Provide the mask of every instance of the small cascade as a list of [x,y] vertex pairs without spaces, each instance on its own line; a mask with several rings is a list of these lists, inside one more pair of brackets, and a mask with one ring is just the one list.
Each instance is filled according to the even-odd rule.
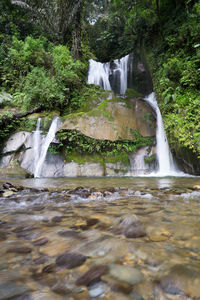
[[131,170],[131,174],[134,175],[141,175],[148,174],[149,172],[149,167],[145,162],[145,155],[146,157],[148,147],[144,147],[137,150],[137,151],[130,156]]
[[33,149],[34,151],[34,170],[36,170],[37,164],[39,160],[40,152],[41,136],[41,129],[40,131],[41,123],[41,118],[38,118],[36,128],[36,130],[33,135],[34,145]]
[[39,120],[37,125],[38,131],[36,128],[35,136],[36,134],[35,140],[38,139],[37,140],[38,144],[37,143],[38,148],[36,147],[33,148],[36,149],[35,156],[38,152],[38,159],[35,166],[34,175],[35,178],[39,178],[41,175],[42,169],[46,156],[50,143],[54,140],[56,132],[59,126],[59,118],[57,117],[55,117],[52,122],[47,135],[42,143],[41,147],[41,151],[39,151],[40,146],[39,145],[39,138],[37,139],[37,138],[37,134],[39,136],[38,132],[40,127],[40,122]]
[[128,78],[128,69],[129,55],[126,55],[126,56],[119,59],[114,60],[115,68],[113,71],[114,79],[115,82],[115,79],[118,75],[117,76],[117,72],[119,75],[120,91],[118,92],[122,95],[126,95],[125,94],[127,88]]
[[105,90],[112,90],[117,93],[123,95],[125,95],[126,90],[128,86],[128,75],[132,70],[132,59],[130,62],[130,55],[125,55],[127,56],[120,58],[122,59],[116,59],[111,65],[109,62],[105,63],[97,62],[95,60],[91,59],[89,61],[89,68],[87,84],[95,84],[99,85]]
[[157,156],[159,168],[158,171],[158,175],[173,175],[177,171],[175,166],[173,160],[169,147],[167,137],[164,128],[164,126],[160,110],[157,103],[156,98],[154,93],[152,93],[144,99],[147,103],[149,103],[151,107],[155,110],[157,117],[157,128],[156,132],[157,150]]
[[87,83],[90,84],[95,84],[100,86],[105,90],[111,90],[110,81],[109,83],[110,67],[110,63],[104,63],[96,62],[95,60],[91,59],[89,61],[89,70]]

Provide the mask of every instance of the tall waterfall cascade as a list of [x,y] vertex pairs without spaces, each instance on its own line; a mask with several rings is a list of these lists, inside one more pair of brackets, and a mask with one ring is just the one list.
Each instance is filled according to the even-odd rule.
[[164,128],[164,126],[161,113],[157,103],[157,102],[154,91],[151,94],[147,96],[144,100],[155,110],[157,118],[156,140],[157,144],[157,150],[158,170],[157,175],[163,176],[172,175],[177,175],[181,173],[177,170],[177,169],[174,163],[172,155],[170,151],[166,134]]
[[119,59],[114,60],[113,64],[112,65],[108,62],[104,63],[98,62],[92,59],[89,60],[89,68],[87,84],[95,84],[99,85],[105,90],[112,90],[122,95],[124,95],[128,86],[128,71],[132,69],[132,65],[130,62],[130,55],[126,55],[126,56]]
[[[101,63],[91,59],[89,62],[88,84],[95,84],[99,85],[106,90],[113,90],[114,92],[118,91],[118,94],[125,95],[126,90],[128,86],[128,73],[133,71],[133,66],[132,59],[130,59],[130,55],[126,55],[120,59],[116,59],[113,63]],[[155,95],[152,91],[152,93],[144,99],[153,109],[156,113],[157,117],[157,122],[156,139],[157,143],[156,150],[158,165],[158,171],[154,175],[161,176],[180,175],[181,172],[178,171],[174,163],[172,155],[170,151],[166,134],[164,128],[162,117],[156,99]],[[140,154],[136,155],[135,162],[133,163],[134,169],[145,170],[144,155],[141,151]],[[146,171],[142,173],[146,174]]]
[[37,126],[36,130],[34,134],[34,143],[35,141],[34,148],[35,160],[34,177],[37,178],[41,177],[42,170],[43,166],[46,156],[50,143],[54,140],[57,129],[58,131],[59,125],[59,118],[57,117],[55,117],[52,121],[51,125],[49,129],[48,133],[45,138],[44,141],[41,141],[40,127],[41,121],[42,120],[38,119]]

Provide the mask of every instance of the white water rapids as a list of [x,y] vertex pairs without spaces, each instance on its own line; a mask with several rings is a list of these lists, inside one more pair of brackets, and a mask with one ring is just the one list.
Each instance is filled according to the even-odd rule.
[[34,143],[35,141],[34,147],[35,161],[34,176],[35,178],[39,178],[41,176],[42,170],[42,169],[46,156],[50,143],[54,140],[56,132],[59,126],[59,118],[57,117],[55,117],[52,122],[50,127],[48,133],[45,138],[41,143],[41,139],[40,128],[41,121],[42,120],[38,119],[37,126],[36,130],[34,134]]

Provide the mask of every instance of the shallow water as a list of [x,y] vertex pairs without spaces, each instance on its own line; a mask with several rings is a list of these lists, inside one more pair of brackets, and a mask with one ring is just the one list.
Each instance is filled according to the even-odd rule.
[[[200,192],[192,187],[200,183],[200,178],[188,178],[96,178],[20,179],[6,180],[16,185],[24,185],[26,189],[6,197],[0,197],[0,299],[32,300],[61,299],[153,299],[157,300],[180,299],[200,299]],[[29,188],[51,188],[45,191],[30,190]],[[0,186],[6,181],[1,179]]]
[[34,188],[52,188],[59,189],[74,188],[80,186],[87,187],[91,187],[104,188],[112,186],[112,187],[139,188],[162,188],[167,187],[171,188],[173,187],[182,188],[186,187],[190,188],[195,185],[200,184],[200,177],[194,177],[190,176],[191,177],[131,177],[107,177],[93,178],[89,177],[69,178],[44,178],[36,179],[38,178],[24,179],[8,179],[0,178],[0,184],[6,181],[12,182],[12,183]]

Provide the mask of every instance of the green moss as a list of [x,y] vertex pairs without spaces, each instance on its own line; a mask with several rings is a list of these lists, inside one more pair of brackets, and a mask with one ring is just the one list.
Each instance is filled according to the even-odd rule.
[[73,161],[79,164],[80,165],[88,162],[92,162],[96,163],[99,162],[100,164],[104,164],[104,160],[102,156],[99,154],[90,154],[92,155],[85,154],[80,154],[76,152],[72,152],[66,155],[66,160],[67,162],[71,162]]
[[118,140],[114,141],[106,140],[101,140],[88,137],[76,130],[62,130],[57,133],[57,136],[60,141],[60,150],[64,152],[67,159],[69,153],[75,152],[81,154],[99,154],[105,157],[110,157],[115,156],[112,159],[120,161],[123,160],[127,163],[127,157],[125,154],[131,153],[140,147],[153,145],[156,142],[154,137],[148,138],[150,137],[142,137],[137,131],[133,131],[135,139],[133,140]]
[[122,152],[112,153],[108,153],[108,154],[104,156],[105,162],[106,163],[115,163],[113,164],[120,162],[124,165],[128,166],[130,163],[129,157],[128,153],[127,153],[123,151]]
[[132,99],[138,97],[142,97],[142,94],[133,89],[128,88],[126,91],[125,95],[127,99]]
[[150,166],[156,162],[156,154],[154,154],[150,156],[145,156],[144,158],[144,162],[148,164]]

